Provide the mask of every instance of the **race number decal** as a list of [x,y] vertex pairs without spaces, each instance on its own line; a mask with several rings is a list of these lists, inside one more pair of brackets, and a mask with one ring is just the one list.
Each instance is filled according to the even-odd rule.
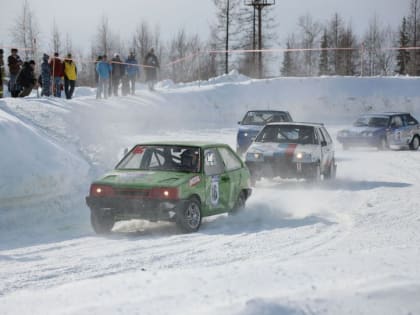
[[220,195],[219,190],[219,176],[213,176],[211,182],[211,188],[210,197],[211,203],[213,206],[217,206],[219,203],[219,199]]

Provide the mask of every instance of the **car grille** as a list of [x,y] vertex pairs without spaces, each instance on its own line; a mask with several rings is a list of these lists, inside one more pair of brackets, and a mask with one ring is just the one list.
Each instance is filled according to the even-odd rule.
[[267,157],[264,159],[274,167],[282,168],[285,167],[290,166],[288,165],[292,164],[292,156],[276,156],[272,157]]

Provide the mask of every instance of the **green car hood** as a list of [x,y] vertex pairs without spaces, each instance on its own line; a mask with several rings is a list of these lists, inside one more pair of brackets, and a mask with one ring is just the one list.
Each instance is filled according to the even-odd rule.
[[104,184],[111,185],[114,187],[137,188],[169,187],[176,187],[186,182],[193,177],[197,175],[196,173],[179,172],[157,171],[121,171],[115,170],[115,171],[108,173],[101,179],[95,182],[95,184]]

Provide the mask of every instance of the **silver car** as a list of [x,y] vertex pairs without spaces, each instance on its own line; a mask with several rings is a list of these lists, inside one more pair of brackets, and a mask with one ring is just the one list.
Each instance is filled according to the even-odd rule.
[[319,180],[323,174],[324,179],[333,179],[336,175],[336,170],[335,153],[332,139],[323,124],[283,122],[285,123],[272,123],[265,126],[258,135],[247,151],[245,157],[245,161],[251,173],[251,179],[254,183],[261,178],[270,178],[274,177],[289,178],[303,178],[311,180]]

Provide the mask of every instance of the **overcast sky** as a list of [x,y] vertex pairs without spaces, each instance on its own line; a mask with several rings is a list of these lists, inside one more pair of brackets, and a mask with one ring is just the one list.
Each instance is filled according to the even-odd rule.
[[[159,23],[164,40],[170,38],[179,28],[183,27],[190,33],[197,32],[204,37],[208,36],[209,25],[214,19],[214,6],[211,0],[95,0],[71,0],[67,1],[57,0],[28,0],[39,22],[42,35],[40,40],[44,47],[48,47],[51,35],[51,30],[54,18],[62,34],[69,33],[74,47],[85,51],[89,50],[99,22],[102,16],[108,16],[112,30],[120,34],[122,39],[129,39],[140,21],[146,20],[153,25]],[[297,24],[298,17],[309,13],[316,19],[322,22],[330,19],[336,11],[347,21],[351,23],[357,34],[361,35],[367,27],[369,20],[376,14],[381,22],[396,27],[400,24],[402,17],[407,14],[410,0],[276,0],[275,11],[275,17],[279,26],[278,30],[280,45],[284,46],[287,35],[294,31]],[[16,16],[20,15],[23,0],[0,0],[0,46],[15,46],[9,35],[9,31],[14,22]]]

